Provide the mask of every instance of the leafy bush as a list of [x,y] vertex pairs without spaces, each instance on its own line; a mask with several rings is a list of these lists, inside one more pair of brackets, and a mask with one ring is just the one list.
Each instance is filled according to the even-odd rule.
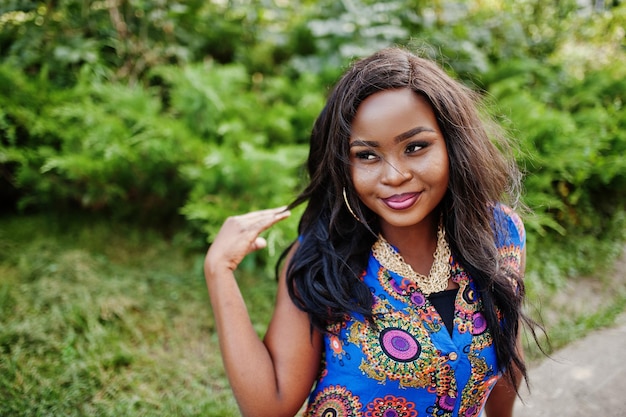
[[[326,90],[350,59],[389,44],[411,44],[423,50],[467,83],[488,92],[498,104],[503,118],[525,151],[518,158],[527,171],[527,202],[536,214],[528,219],[531,268],[551,268],[566,274],[584,271],[616,251],[622,238],[624,210],[624,76],[623,29],[626,16],[626,5],[607,5],[603,11],[584,10],[575,0],[549,4],[528,0],[485,7],[479,2],[426,2],[422,0],[317,2],[188,2],[86,2],[67,0],[56,3],[10,1],[0,7],[0,171],[0,194],[4,208],[61,211],[74,208],[160,224],[185,217],[185,231],[210,240],[227,215],[289,202],[300,185],[299,166],[304,160],[311,124],[323,105]],[[278,227],[272,242],[284,242],[292,224]]]
[[[19,137],[4,144],[5,161],[14,163],[14,182],[21,191],[20,207],[46,207],[60,209],[76,206],[89,210],[106,210],[120,217],[132,217],[142,220],[170,217],[176,213],[190,187],[180,178],[179,165],[193,160],[201,144],[180,122],[162,117],[160,103],[149,90],[138,87],[84,82],[64,94],[61,99],[51,100],[41,106],[34,125],[20,124],[15,114],[9,114],[4,121],[15,120],[12,125],[6,124],[7,132],[23,129]],[[13,95],[21,95],[24,91],[16,91]],[[20,146],[20,141],[26,141],[26,146]]]
[[[600,264],[615,255],[617,249],[608,242],[621,241],[624,228],[624,212],[626,205],[626,162],[622,156],[626,148],[626,135],[624,131],[626,112],[621,99],[626,88],[624,66],[615,65],[588,72],[584,78],[578,79],[559,67],[549,67],[532,60],[508,62],[486,77],[491,93],[510,118],[510,122],[526,153],[519,156],[528,173],[526,180],[526,201],[536,214],[527,221],[533,243],[540,247],[533,249],[533,267],[565,271],[569,274],[589,273]],[[560,255],[545,247],[559,248]],[[606,247],[599,250],[599,242],[604,242]]]
[[29,177],[37,177],[39,173],[33,173],[29,167],[33,165],[40,166],[43,162],[42,152],[49,152],[59,148],[60,139],[49,133],[54,124],[49,119],[43,116],[44,111],[63,96],[63,92],[52,89],[45,79],[39,78],[29,79],[20,71],[8,65],[0,65],[0,173],[0,192],[3,210],[14,208],[18,200],[24,196],[23,181]]
[[[300,184],[298,171],[306,157],[308,138],[314,118],[323,106],[323,97],[316,76],[304,76],[294,80],[277,77],[250,76],[242,65],[228,65],[202,64],[181,69],[176,67],[157,68],[152,74],[153,82],[158,83],[168,95],[168,113],[185,123],[194,134],[203,139],[204,146],[200,155],[201,163],[194,161],[182,165],[181,172],[191,191],[181,211],[194,231],[198,231],[211,240],[227,216],[253,210],[285,205],[294,198]],[[296,228],[295,217],[269,232],[270,248],[283,247],[294,238]],[[247,261],[253,266],[257,261],[263,263],[266,256],[256,254]]]
[[151,73],[150,82],[160,88],[163,99],[167,106],[165,110],[170,116],[184,121],[192,133],[207,142],[223,145],[234,146],[243,141],[260,146],[275,146],[281,144],[307,143],[313,120],[323,105],[323,91],[316,76],[312,74],[304,75],[295,79],[273,76],[265,76],[259,73],[250,74],[245,67],[240,64],[221,65],[209,62],[181,67],[157,67]]
[[[190,222],[191,226],[212,240],[221,225],[228,216],[244,213],[250,211],[286,205],[293,200],[298,187],[298,169],[306,156],[307,149],[303,146],[283,146],[273,150],[265,150],[246,143],[241,143],[237,149],[214,147],[207,154],[204,167],[188,166],[184,171],[186,179],[194,185],[188,200],[181,211]],[[269,253],[263,252],[255,253],[246,258],[245,268],[263,265],[273,267],[267,260],[268,256],[273,259],[296,235],[298,215],[292,217],[269,230],[266,237],[269,245]]]
[[[169,224],[181,214],[189,220],[188,228],[192,233],[212,237],[228,215],[288,203],[295,197],[299,183],[299,168],[305,159],[309,133],[315,116],[321,109],[324,99],[316,76],[303,76],[291,81],[281,77],[250,76],[243,66],[206,63],[182,67],[172,66],[156,67],[150,75],[151,87],[83,81],[73,88],[51,96],[42,95],[37,84],[31,84],[18,72],[3,67],[6,106],[0,127],[4,137],[0,151],[3,168],[10,179],[21,209],[40,210],[44,208],[60,211],[76,208],[107,213],[120,218],[133,219],[152,224]],[[283,247],[293,236],[296,223],[290,223],[290,234],[285,227],[279,227],[271,239],[273,247],[277,242]]]

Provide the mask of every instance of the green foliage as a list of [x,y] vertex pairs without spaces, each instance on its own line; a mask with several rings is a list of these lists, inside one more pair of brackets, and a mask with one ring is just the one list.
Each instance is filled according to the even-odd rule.
[[39,100],[42,104],[31,113],[20,114],[22,107],[16,107],[12,97],[29,97],[39,95],[27,89],[11,89],[6,98],[11,105],[4,110],[4,123],[7,139],[1,147],[3,158],[14,173],[12,183],[22,191],[21,207],[47,207],[66,208],[76,205],[89,210],[110,210],[115,207],[115,216],[126,217],[131,216],[145,220],[171,217],[178,210],[189,188],[180,178],[179,165],[193,160],[201,144],[182,123],[161,117],[161,104],[148,89],[121,86],[113,83],[105,84],[84,82],[58,96]]
[[[240,64],[221,65],[207,63],[182,67],[171,66],[157,67],[150,74],[151,87],[84,81],[56,96],[42,96],[37,86],[30,86],[23,76],[9,67],[3,68],[6,106],[0,126],[6,137],[0,152],[12,189],[19,190],[19,208],[35,210],[45,207],[61,210],[76,207],[152,224],[169,224],[178,217],[179,211],[189,220],[188,226],[192,232],[213,237],[218,227],[228,215],[270,206],[288,204],[294,197],[300,184],[298,171],[306,156],[306,145],[314,116],[320,111],[324,99],[316,76],[303,76],[290,82],[280,77],[250,76]],[[285,247],[296,229],[294,221],[289,221],[290,234],[283,225],[271,244]],[[24,103],[40,103],[35,107],[26,107]]]
[[[231,149],[215,147],[207,155],[204,168],[190,167],[185,171],[186,177],[194,185],[187,202],[181,211],[189,221],[211,240],[215,235],[226,218],[231,215],[244,213],[248,211],[281,206],[288,204],[295,198],[299,183],[297,174],[301,161],[305,158],[307,149],[302,146],[284,146],[272,151],[263,150],[245,142],[239,145],[237,149]],[[298,215],[294,214],[291,218],[277,225],[269,230],[266,237],[270,248],[269,254],[272,259],[296,237]],[[247,258],[243,268],[253,268],[264,264],[271,269],[273,265],[265,261],[266,257],[265,253],[253,253]]]
[[[519,160],[527,169],[526,188],[526,201],[536,214],[527,221],[532,243],[542,247],[534,249],[531,257],[540,274],[550,276],[547,270],[554,262],[561,263],[557,268],[568,274],[588,273],[617,254],[617,247],[601,248],[598,242],[620,242],[624,225],[624,212],[626,205],[626,163],[622,156],[626,147],[624,128],[626,113],[621,100],[626,87],[624,65],[605,66],[600,70],[589,70],[583,79],[578,79],[562,68],[547,66],[528,59],[523,61],[512,61],[485,77],[489,90],[510,119],[510,123],[525,152]],[[562,251],[560,255],[553,251],[556,246]]]
[[48,105],[64,94],[50,88],[45,80],[38,79],[30,80],[19,71],[9,66],[0,66],[0,173],[0,195],[5,206],[13,206],[24,190],[20,181],[17,176],[28,176],[22,170],[28,171],[27,167],[31,164],[42,164],[42,159],[36,149],[53,149],[58,146],[59,140],[48,133],[50,120],[40,117]]
[[258,73],[250,74],[242,64],[219,65],[212,63],[204,63],[182,67],[157,67],[150,74],[150,82],[159,87],[167,106],[165,110],[170,116],[184,121],[192,133],[207,142],[233,147],[242,141],[263,147],[272,147],[284,144],[307,143],[313,120],[322,107],[324,99],[322,88],[317,78],[311,74],[292,79],[282,77],[268,76]]
[[[306,157],[308,137],[315,116],[323,106],[323,98],[316,77],[304,76],[290,82],[280,77],[250,76],[243,66],[235,64],[225,65],[204,64],[185,67],[182,71],[176,67],[155,68],[151,78],[168,94],[168,114],[184,122],[193,134],[203,139],[205,144],[201,152],[201,163],[186,163],[181,168],[182,177],[192,188],[181,211],[194,230],[199,230],[211,240],[227,216],[252,210],[284,205],[293,200],[300,185],[299,169]],[[270,247],[283,247],[294,238],[295,222],[291,220],[271,230],[269,234]]]
[[[499,103],[497,113],[523,145],[519,160],[526,170],[526,202],[535,213],[528,220],[531,273],[558,285],[566,274],[583,273],[617,252],[624,228],[624,72],[623,31],[626,7],[618,4],[599,9],[585,8],[575,1],[546,4],[536,0],[481,2],[403,0],[380,2],[367,0],[321,1],[148,2],[144,0],[101,2],[65,1],[7,1],[0,6],[0,151],[0,193],[4,209],[65,211],[79,209],[164,225],[176,224],[199,241],[211,240],[218,226],[228,215],[290,202],[303,182],[299,167],[304,161],[309,132],[329,86],[352,58],[391,44],[409,44],[431,56],[464,81],[485,91]],[[270,237],[277,247],[292,239],[296,219],[290,219]],[[264,254],[249,265],[269,265]]]
[[307,0],[284,2],[244,0],[230,1],[204,1],[200,0],[166,1],[133,0],[129,1],[99,1],[65,0],[54,2],[35,0],[5,0],[0,6],[0,56],[30,75],[44,71],[55,85],[70,86],[77,82],[80,71],[87,70],[95,77],[136,82],[142,80],[151,69],[168,64],[182,65],[210,58],[222,63],[241,62],[252,72],[275,73],[281,64],[294,54],[305,52],[311,53],[315,50],[304,24],[308,16],[299,13],[311,2]]
[[[69,86],[75,83],[81,70],[87,69],[94,75],[134,80],[142,77],[149,68],[167,63],[184,63],[202,58],[204,50],[218,44],[222,50],[221,56],[232,56],[233,52],[223,51],[236,39],[241,38],[242,26],[231,20],[221,26],[217,17],[224,8],[210,2],[191,0],[180,2],[135,0],[129,1],[98,1],[64,0],[58,2],[21,0],[5,2],[0,8],[0,54],[15,65],[28,73],[46,71],[53,82],[58,85]],[[211,25],[206,22],[214,22],[219,24]],[[204,36],[208,32],[214,36]]]

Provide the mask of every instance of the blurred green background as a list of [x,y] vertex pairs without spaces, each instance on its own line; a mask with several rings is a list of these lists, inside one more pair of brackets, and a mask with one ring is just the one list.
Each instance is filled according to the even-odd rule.
[[[449,72],[483,94],[492,112],[520,145],[518,160],[525,172],[525,202],[533,211],[527,217],[529,311],[545,322],[556,348],[592,329],[609,324],[626,306],[625,275],[614,267],[624,247],[626,187],[626,5],[621,1],[474,0],[470,1],[266,0],[251,1],[81,0],[36,1],[1,0],[0,17],[0,415],[15,416],[147,416],[238,415],[221,364],[201,269],[204,251],[224,219],[230,215],[289,203],[307,181],[303,169],[311,126],[335,80],[352,60],[389,45],[407,45],[438,61]],[[238,276],[259,334],[263,333],[272,309],[274,287],[273,268],[278,254],[296,236],[297,214],[266,233],[270,248],[247,258]],[[559,300],[563,293],[581,300],[583,307]]]

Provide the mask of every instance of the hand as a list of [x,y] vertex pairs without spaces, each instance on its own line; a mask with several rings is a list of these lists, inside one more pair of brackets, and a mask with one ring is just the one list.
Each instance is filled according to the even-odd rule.
[[278,222],[288,217],[290,213],[284,206],[230,217],[225,221],[210,247],[205,258],[204,268],[207,279],[215,271],[227,269],[227,270],[234,271],[246,255],[267,246],[266,240],[258,235],[262,232]]

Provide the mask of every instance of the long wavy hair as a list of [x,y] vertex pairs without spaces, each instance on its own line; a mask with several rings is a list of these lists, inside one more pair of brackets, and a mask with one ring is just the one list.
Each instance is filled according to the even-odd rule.
[[[307,165],[310,182],[290,207],[308,202],[299,224],[299,244],[287,268],[286,275],[290,295],[295,304],[309,315],[312,327],[327,333],[328,326],[356,313],[373,323],[371,293],[360,278],[367,265],[370,249],[380,229],[375,214],[361,203],[354,189],[350,172],[349,143],[352,122],[361,103],[372,94],[389,89],[409,89],[426,98],[431,105],[446,143],[450,170],[448,191],[439,206],[451,250],[455,258],[472,277],[481,296],[485,314],[495,345],[499,365],[517,386],[512,364],[526,377],[526,368],[516,346],[520,320],[527,320],[522,311],[524,284],[518,273],[506,268],[499,259],[494,232],[494,202],[504,202],[514,207],[519,200],[521,175],[514,161],[507,138],[482,109],[481,99],[477,93],[452,78],[434,62],[420,57],[402,48],[388,48],[354,63],[338,81],[312,129]],[[357,221],[347,209],[342,197],[344,187],[350,205],[361,222]],[[496,235],[506,231],[496,230]]]

